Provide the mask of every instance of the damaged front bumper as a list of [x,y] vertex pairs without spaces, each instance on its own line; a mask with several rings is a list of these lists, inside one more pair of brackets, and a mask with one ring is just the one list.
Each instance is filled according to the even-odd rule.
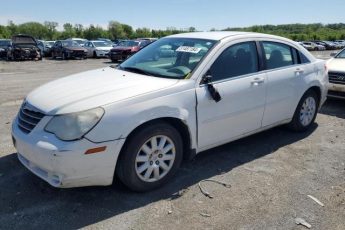
[[[43,131],[38,131],[38,127],[28,134],[21,131],[14,120],[12,127],[12,135],[14,144],[17,151],[19,161],[27,168],[36,175],[55,187],[66,188],[71,187],[94,186],[103,186],[112,184],[117,158],[125,140],[123,139],[99,143],[94,143],[84,138],[80,140],[67,142],[59,140],[52,134],[47,133]],[[104,151],[92,154],[84,154],[89,149],[106,146]]]

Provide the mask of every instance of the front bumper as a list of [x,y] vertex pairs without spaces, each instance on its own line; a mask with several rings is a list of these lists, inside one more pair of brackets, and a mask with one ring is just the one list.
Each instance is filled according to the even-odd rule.
[[96,49],[96,53],[97,57],[108,57],[109,53],[109,51],[97,50]]
[[335,98],[345,99],[345,85],[339,84],[329,83],[328,88],[328,97]]
[[[82,139],[77,141],[62,141],[58,139],[54,135],[43,131],[43,124],[47,122],[47,116],[41,120],[41,122],[28,134],[22,132],[17,125],[17,119],[13,122],[12,129],[12,134],[15,147],[18,153],[18,158],[22,164],[32,172],[53,186],[63,188],[101,185],[103,186],[112,184],[116,163],[119,153],[124,142],[124,139],[99,143],[94,143],[86,139]],[[106,150],[99,153],[84,155],[87,149],[106,146]]]
[[110,52],[109,54],[109,58],[112,60],[126,60],[131,54],[132,53],[118,52]]

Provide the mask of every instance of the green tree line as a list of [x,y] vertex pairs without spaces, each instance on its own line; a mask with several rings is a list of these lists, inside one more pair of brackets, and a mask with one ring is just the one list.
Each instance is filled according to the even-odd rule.
[[146,28],[147,27],[134,29],[129,25],[120,23],[116,21],[109,21],[107,29],[105,29],[97,25],[91,25],[85,28],[83,25],[79,24],[72,25],[71,23],[67,23],[63,24],[63,30],[59,32],[58,28],[59,24],[56,22],[47,21],[43,23],[33,22],[29,22],[17,25],[10,21],[7,26],[0,25],[0,38],[9,38],[16,34],[25,34],[30,35],[38,39],[49,40],[56,40],[74,37],[90,39],[89,40],[98,38],[119,39],[129,38],[152,37],[158,38],[169,35],[184,32],[192,32],[197,30],[193,27],[186,29],[177,29],[173,27],[169,27],[164,30],[157,30]]
[[227,28],[223,31],[232,31],[234,30],[239,31],[256,32],[277,35],[289,38],[296,41],[315,40],[341,40],[345,39],[345,23],[327,24],[316,23],[312,24],[297,24],[275,25],[257,25],[249,27],[241,28],[242,27],[236,28]]
[[[164,30],[156,30],[144,27],[135,29],[132,26],[115,21],[110,21],[106,29],[103,28],[97,25],[92,25],[85,27],[80,24],[73,25],[70,23],[63,24],[61,32],[56,28],[60,25],[56,22],[47,21],[43,23],[35,22],[29,22],[17,25],[11,21],[9,21],[8,25],[0,25],[0,38],[11,38],[12,35],[19,34],[27,34],[39,39],[48,40],[53,40],[64,39],[72,37],[76,37],[90,39],[102,38],[117,39],[147,37],[154,37],[158,38],[169,35],[184,32],[193,32],[198,30],[194,27],[190,27],[186,29],[178,29],[174,27],[169,27]],[[278,35],[299,41],[310,40],[336,40],[345,39],[345,23],[325,24],[315,23],[313,24],[297,24],[275,25],[257,25],[249,27],[235,27],[223,29],[222,31],[238,31],[257,32]],[[210,31],[217,31],[213,27]]]

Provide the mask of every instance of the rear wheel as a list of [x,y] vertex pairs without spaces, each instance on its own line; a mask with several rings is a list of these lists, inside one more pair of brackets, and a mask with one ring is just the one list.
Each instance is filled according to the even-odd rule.
[[315,121],[319,105],[319,99],[317,95],[314,90],[309,90],[304,94],[297,107],[292,120],[288,125],[289,128],[295,131],[305,131],[311,127],[314,122]]
[[161,186],[169,180],[176,172],[179,167],[182,160],[183,150],[181,137],[178,131],[172,126],[166,123],[156,123],[140,130],[131,137],[126,144],[118,162],[117,170],[116,171],[118,176],[123,183],[132,190],[141,192],[151,190]]

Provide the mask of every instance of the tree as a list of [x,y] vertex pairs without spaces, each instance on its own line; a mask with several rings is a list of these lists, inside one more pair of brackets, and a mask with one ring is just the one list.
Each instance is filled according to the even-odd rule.
[[45,20],[44,25],[47,29],[48,30],[48,34],[47,38],[51,40],[55,40],[57,37],[57,32],[56,28],[58,27],[58,23],[56,22],[46,21]]
[[137,29],[136,30],[136,37],[139,38],[148,38],[152,37],[152,34],[150,29],[146,28],[139,28]]
[[83,34],[84,30],[83,25],[79,24],[75,24],[74,26],[74,30],[76,34],[76,38],[77,37],[81,38],[85,36]]
[[17,26],[17,29],[20,33],[30,35],[36,38],[42,39],[48,36],[48,29],[43,25],[37,22],[26,22],[28,23],[24,23]]
[[125,38],[126,35],[123,28],[122,24],[116,21],[110,21],[108,25],[108,30],[110,38],[113,39]]
[[124,33],[124,37],[131,38],[133,38],[134,34],[133,28],[129,25],[125,24],[122,24],[122,26]]
[[68,23],[65,23],[63,26],[64,29],[61,35],[61,38],[64,39],[69,38],[76,37],[76,33],[75,29],[72,24]]
[[190,32],[196,32],[196,28],[194,27],[189,27],[188,30]]

